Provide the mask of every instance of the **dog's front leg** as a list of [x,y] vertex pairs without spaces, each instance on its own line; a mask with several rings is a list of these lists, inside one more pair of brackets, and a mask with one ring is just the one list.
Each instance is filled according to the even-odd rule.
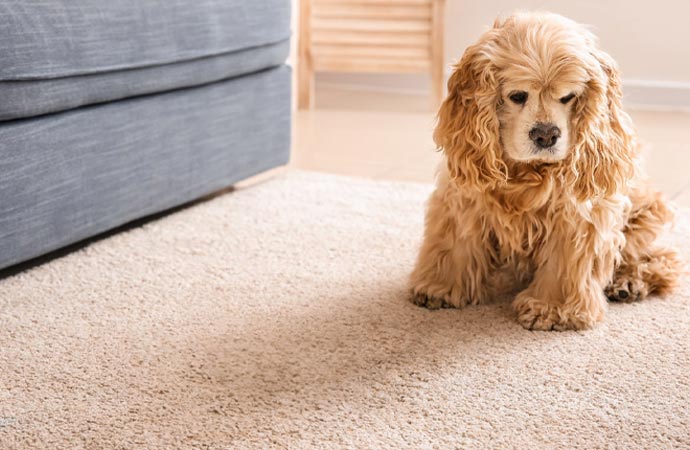
[[[517,314],[518,321],[527,329],[536,330],[574,330],[587,329],[603,319],[606,306],[606,299],[603,292],[603,284],[598,282],[582,270],[577,274],[568,274],[561,270],[554,264],[548,264],[536,271],[534,279],[528,288],[518,294],[513,302],[513,306]],[[592,268],[593,264],[581,260],[578,264]],[[569,276],[582,276],[580,282],[566,278]]]
[[594,210],[588,220],[565,218],[558,224],[553,233],[540,251],[535,255],[537,267],[533,281],[526,289],[517,295],[513,303],[519,321],[525,328],[535,330],[575,330],[588,329],[603,319],[607,304],[603,289],[609,283],[617,261],[624,238],[620,226],[614,218],[621,214],[614,209],[601,208],[598,212]]
[[462,307],[469,304],[477,304],[486,300],[490,295],[487,285],[487,278],[494,265],[493,248],[487,236],[488,232],[477,219],[481,216],[462,210],[461,201],[455,201],[445,194],[439,189],[431,198],[427,213],[425,235],[415,268],[410,279],[410,285],[413,303],[432,309],[444,307]]

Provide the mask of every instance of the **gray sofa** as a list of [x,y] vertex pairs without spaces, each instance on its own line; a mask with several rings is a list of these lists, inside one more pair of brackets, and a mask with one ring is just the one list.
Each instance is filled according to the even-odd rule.
[[0,159],[0,269],[49,252],[135,220],[199,198],[252,175],[289,161],[290,107],[290,69],[284,65],[289,49],[290,0],[5,0],[0,3]]

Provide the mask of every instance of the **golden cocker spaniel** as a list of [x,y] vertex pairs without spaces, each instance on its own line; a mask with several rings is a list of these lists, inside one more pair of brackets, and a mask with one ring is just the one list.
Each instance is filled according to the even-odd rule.
[[588,329],[603,319],[608,299],[627,302],[641,299],[652,293],[664,294],[676,286],[681,266],[675,251],[655,245],[655,239],[672,215],[662,196],[650,188],[638,167],[638,147],[629,116],[621,108],[621,82],[615,61],[600,49],[592,32],[570,20],[551,13],[518,13],[498,22],[467,50],[448,81],[448,95],[440,109],[434,140],[445,155],[446,164],[442,169],[428,205],[424,239],[410,283],[414,303],[432,309],[482,303],[505,290],[506,285],[522,289],[512,302],[519,322],[530,330]]

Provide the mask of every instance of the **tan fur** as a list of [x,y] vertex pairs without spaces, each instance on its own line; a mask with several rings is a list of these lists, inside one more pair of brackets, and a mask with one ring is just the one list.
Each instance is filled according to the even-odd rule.
[[[431,308],[456,307],[481,303],[505,289],[503,272],[511,271],[513,285],[525,287],[512,302],[519,321],[526,328],[544,330],[587,329],[603,319],[607,304],[605,292],[614,299],[628,301],[656,292],[668,293],[675,285],[681,269],[675,251],[654,247],[654,240],[672,216],[662,197],[648,186],[639,171],[636,140],[628,115],[622,110],[620,80],[615,62],[597,46],[595,37],[585,28],[561,16],[545,13],[520,13],[498,22],[463,55],[448,83],[449,94],[440,109],[434,139],[447,158],[428,206],[424,241],[410,282],[415,303]],[[548,120],[558,124],[566,136],[550,152],[536,153],[526,147],[518,133],[526,133],[532,122]],[[532,102],[516,109],[506,97],[516,88],[529,92]],[[558,99],[571,92],[577,95],[568,105],[560,104]]]

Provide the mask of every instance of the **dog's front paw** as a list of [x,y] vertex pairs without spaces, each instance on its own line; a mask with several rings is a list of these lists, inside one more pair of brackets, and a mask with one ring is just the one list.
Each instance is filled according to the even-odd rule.
[[513,303],[513,307],[517,315],[518,322],[525,328],[529,330],[554,330],[559,323],[558,315],[555,307],[543,302],[527,296],[518,296]]
[[551,304],[524,294],[519,294],[513,302],[513,307],[517,314],[518,322],[526,329],[531,330],[552,331],[581,330],[591,328],[600,318],[603,314],[603,310],[600,314],[586,315],[582,314],[578,315],[563,310],[560,306]]
[[422,293],[412,293],[411,299],[414,304],[421,307],[424,307],[431,310],[437,310],[443,308],[453,308],[445,299],[432,296]]

